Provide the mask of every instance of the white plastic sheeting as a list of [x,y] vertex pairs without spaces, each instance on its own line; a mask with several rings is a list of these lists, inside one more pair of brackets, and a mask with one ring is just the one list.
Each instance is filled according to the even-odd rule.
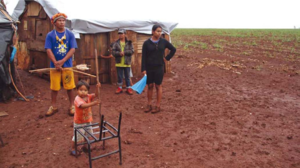
[[[136,20],[131,18],[139,18],[139,14],[133,15],[126,15],[126,9],[123,13],[117,10],[110,9],[108,13],[106,10],[101,10],[108,7],[103,6],[98,9],[92,7],[93,3],[89,1],[79,1],[73,0],[68,2],[61,0],[33,0],[40,4],[44,9],[47,14],[50,18],[55,14],[59,12],[65,13],[68,16],[66,26],[68,28],[74,33],[76,38],[79,38],[79,33],[86,34],[92,34],[97,33],[110,32],[121,28],[134,31],[138,33],[151,34],[152,25],[157,24],[161,25],[163,29],[163,33],[170,34],[172,30],[176,27],[178,23],[172,22],[166,22],[158,20],[142,19]],[[24,11],[26,5],[25,0],[19,0],[12,17],[17,20]],[[110,12],[120,12],[118,19],[114,17],[116,15],[110,15]],[[74,3],[79,3],[75,8]],[[146,9],[144,12],[150,13]],[[112,4],[113,6],[113,1],[110,1]],[[83,15],[78,15],[81,13]],[[105,1],[106,3],[109,1]]]

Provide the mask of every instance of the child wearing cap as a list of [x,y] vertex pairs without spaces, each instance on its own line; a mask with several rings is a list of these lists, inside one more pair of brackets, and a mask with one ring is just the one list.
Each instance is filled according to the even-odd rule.
[[132,41],[128,40],[126,36],[126,30],[122,29],[118,29],[119,39],[113,44],[112,49],[112,54],[115,58],[117,71],[118,81],[118,87],[115,93],[118,94],[122,93],[123,92],[122,88],[123,80],[123,73],[125,76],[125,81],[127,90],[125,91],[130,95],[134,94],[133,93],[133,91],[131,88],[130,75],[131,63],[131,59],[134,52],[134,47],[133,49]]
[[[100,57],[106,59],[114,58],[114,56],[112,54],[112,47],[114,43],[111,43],[109,47],[109,51],[108,49],[109,53],[109,55],[107,56],[100,54]],[[132,71],[130,66],[130,76],[129,74],[130,80],[130,84],[132,87],[133,84],[131,79],[133,76]],[[125,75],[124,73],[123,75],[123,83],[122,88],[126,88]]]

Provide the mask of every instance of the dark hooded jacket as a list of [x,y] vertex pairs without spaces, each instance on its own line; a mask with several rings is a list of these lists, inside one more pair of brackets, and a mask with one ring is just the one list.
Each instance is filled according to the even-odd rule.
[[[131,58],[134,52],[134,47],[133,49],[132,41],[128,40],[127,39],[126,37],[125,42],[124,53],[125,61],[125,65],[131,65]],[[122,56],[120,54],[122,51],[120,43],[120,40],[117,40],[112,46],[112,54],[115,58],[115,62],[117,63],[121,63],[121,58]]]

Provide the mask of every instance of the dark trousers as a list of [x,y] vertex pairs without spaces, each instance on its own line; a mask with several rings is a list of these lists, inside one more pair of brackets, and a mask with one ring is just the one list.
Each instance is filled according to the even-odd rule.
[[122,86],[123,82],[123,73],[125,76],[125,80],[127,88],[128,87],[130,87],[130,76],[129,78],[130,71],[130,67],[117,67],[118,84],[118,86]]

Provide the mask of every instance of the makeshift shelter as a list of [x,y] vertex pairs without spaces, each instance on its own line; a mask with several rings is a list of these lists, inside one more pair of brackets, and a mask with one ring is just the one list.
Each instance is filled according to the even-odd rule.
[[[90,65],[90,73],[94,75],[96,74],[95,63],[95,56],[94,52],[97,48],[97,53],[99,54],[108,55],[109,44],[117,40],[118,36],[117,31],[119,27],[127,30],[127,38],[132,41],[134,46],[135,52],[132,58],[132,68],[133,76],[141,74],[141,66],[142,48],[143,42],[151,36],[151,29],[154,24],[160,24],[163,28],[163,37],[170,41],[170,33],[177,25],[177,23],[155,21],[149,20],[130,20],[130,18],[125,20],[101,20],[75,17],[78,12],[92,12],[85,8],[74,10],[62,7],[63,2],[59,0],[20,0],[15,9],[13,16],[14,18],[18,18],[20,22],[18,32],[19,36],[18,55],[18,67],[28,70],[30,69],[45,68],[49,67],[50,62],[45,51],[44,46],[45,40],[47,33],[53,29],[53,25],[51,25],[50,18],[59,11],[67,14],[68,16],[66,27],[74,33],[77,40],[78,48],[75,53],[73,59],[75,65],[84,63]],[[117,80],[117,76],[114,59],[104,59],[99,57],[98,61],[99,65],[100,81],[105,83],[108,82],[115,83]],[[168,62],[165,67],[166,73],[171,71],[170,63]],[[96,79],[90,78],[92,84],[96,83]],[[93,11],[96,16],[98,11]],[[78,3],[77,0],[71,3]],[[108,13],[106,17],[110,17]]]
[[[14,22],[11,17],[5,9],[0,2],[0,101],[5,101],[9,99],[13,94],[14,92],[14,88],[12,84],[11,75],[13,78],[15,77],[14,72],[15,72],[14,63],[10,63],[10,57],[13,49],[12,48],[14,31],[13,26]],[[9,63],[11,67],[11,73],[10,75],[9,68]]]

